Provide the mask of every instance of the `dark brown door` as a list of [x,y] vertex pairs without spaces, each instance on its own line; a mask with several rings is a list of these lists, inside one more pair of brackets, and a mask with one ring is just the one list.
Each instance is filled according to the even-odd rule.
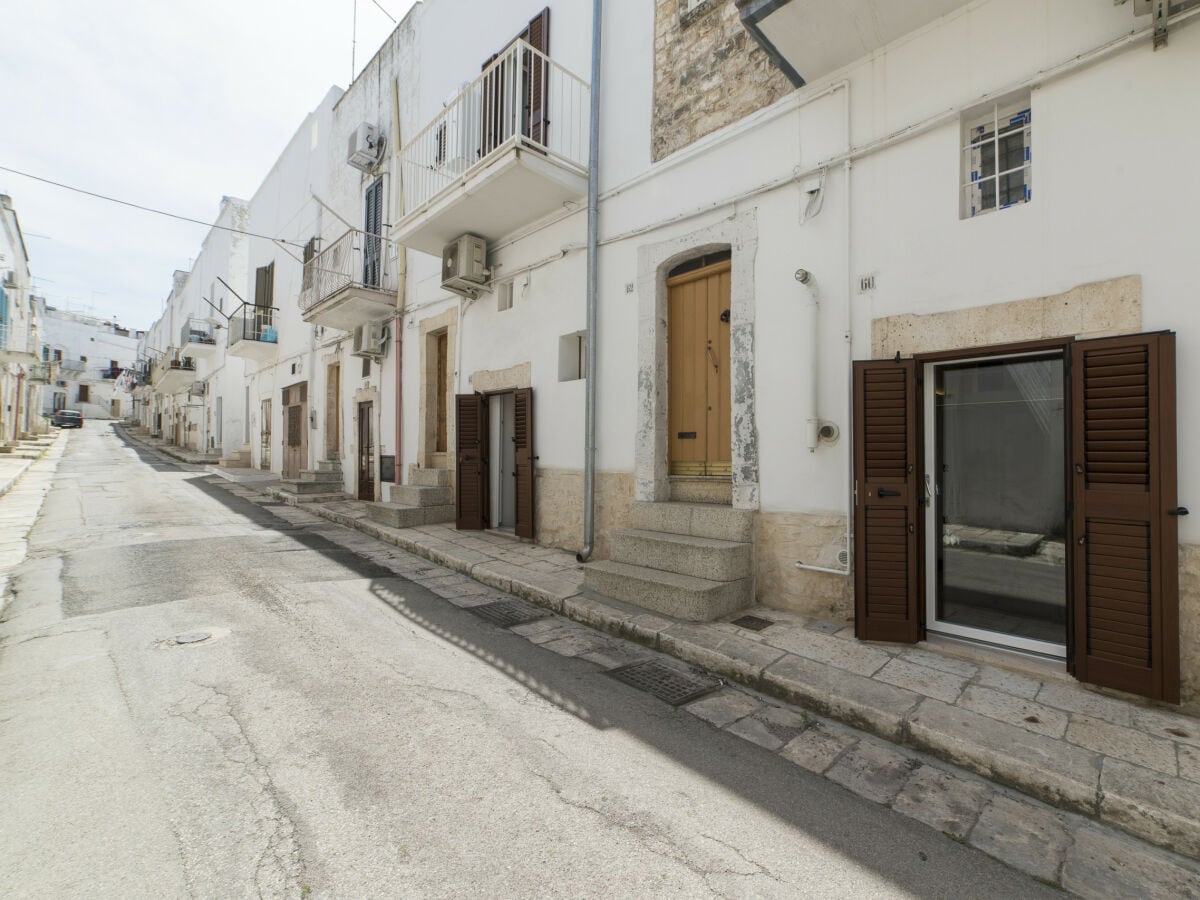
[[1161,333],[1076,342],[1072,348],[1072,467],[1074,510],[1072,515],[1074,672],[1080,680],[1172,702],[1179,702],[1179,656],[1174,333]]
[[327,370],[325,416],[325,438],[324,442],[325,458],[330,461],[334,461],[340,458],[341,438],[340,365],[328,365]]
[[858,362],[854,363],[855,504],[855,629],[859,639],[915,643],[924,636],[921,622],[918,493],[917,409],[916,366],[912,359],[892,362]]
[[375,443],[373,423],[373,402],[363,402],[358,404],[357,496],[358,500],[375,501],[374,457]]
[[464,530],[480,530],[488,526],[488,422],[486,398],[480,394],[456,395],[456,528]]
[[514,531],[518,536],[533,539],[535,535],[535,502],[534,495],[535,487],[534,456],[533,393],[531,389],[522,389],[514,393],[514,420],[513,437],[515,448],[515,516]]

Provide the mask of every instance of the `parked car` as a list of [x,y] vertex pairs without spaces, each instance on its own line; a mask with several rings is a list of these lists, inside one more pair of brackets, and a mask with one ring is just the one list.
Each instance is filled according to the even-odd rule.
[[74,410],[68,410],[64,409],[55,411],[52,422],[55,426],[66,428],[81,428],[83,423],[83,416],[81,412]]

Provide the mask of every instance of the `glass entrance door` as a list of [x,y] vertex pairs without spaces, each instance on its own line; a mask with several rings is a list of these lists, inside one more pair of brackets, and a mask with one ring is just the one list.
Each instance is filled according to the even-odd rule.
[[1066,478],[1063,357],[1058,353],[926,364],[925,369],[925,445],[927,517],[927,630],[1056,657],[1066,657]]

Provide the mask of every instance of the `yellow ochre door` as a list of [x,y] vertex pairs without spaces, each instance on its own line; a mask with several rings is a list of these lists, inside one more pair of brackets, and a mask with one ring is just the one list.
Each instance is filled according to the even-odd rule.
[[725,261],[667,279],[669,302],[668,316],[669,388],[668,402],[670,475],[731,477],[730,328],[730,261]]

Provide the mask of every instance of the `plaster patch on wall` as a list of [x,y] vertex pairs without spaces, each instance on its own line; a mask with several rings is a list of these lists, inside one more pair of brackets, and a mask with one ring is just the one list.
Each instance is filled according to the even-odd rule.
[[635,449],[636,500],[662,503],[669,498],[667,419],[668,376],[667,327],[668,290],[666,284],[667,273],[678,264],[698,256],[727,249],[731,251],[731,434],[733,507],[756,509],[759,503],[759,458],[754,399],[755,359],[754,355],[755,263],[757,248],[757,224],[752,210],[670,240],[638,248],[638,426]]
[[484,393],[514,390],[531,387],[531,367],[529,362],[524,362],[508,368],[499,370],[478,370],[469,377],[469,383],[474,391]]
[[1186,704],[1200,701],[1200,545],[1180,544],[1179,549],[1179,616],[1181,700]]
[[872,323],[872,357],[878,359],[932,352],[1064,336],[1095,337],[1139,332],[1142,328],[1142,286],[1140,274],[1078,286],[1062,294],[923,315],[907,314],[875,319]]

